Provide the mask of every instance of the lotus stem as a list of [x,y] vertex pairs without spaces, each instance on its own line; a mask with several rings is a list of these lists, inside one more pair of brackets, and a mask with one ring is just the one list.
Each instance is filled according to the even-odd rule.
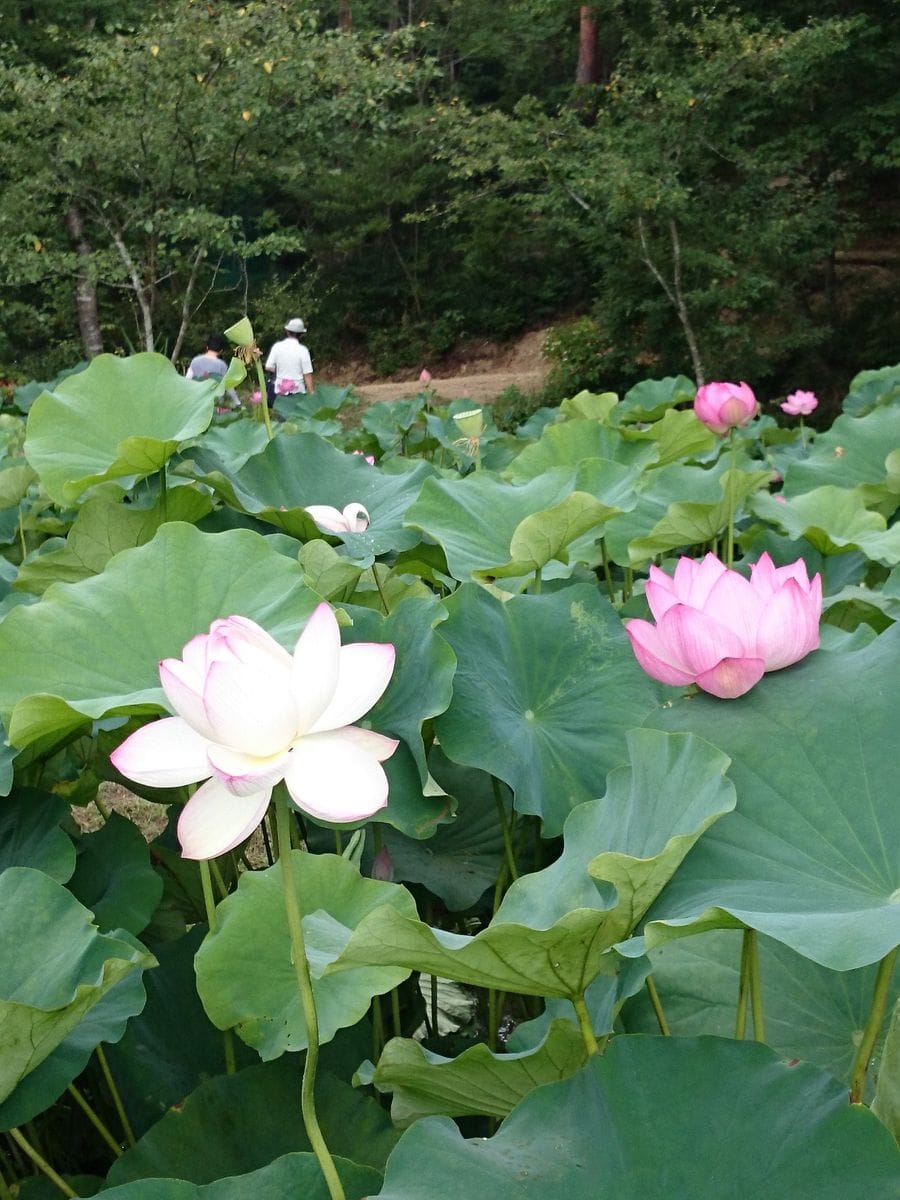
[[761,981],[759,963],[758,940],[757,932],[752,929],[747,929],[744,935],[747,945],[747,971],[754,1036],[755,1040],[765,1042]]
[[[217,919],[210,867],[216,865],[206,860],[199,860],[200,874],[209,931],[213,934],[217,928]],[[225,1029],[223,1033],[224,1057],[226,1070],[226,1074],[233,1075],[236,1069],[232,1029]]]
[[297,985],[307,1031],[307,1048],[301,1087],[301,1111],[305,1130],[326,1182],[332,1200],[346,1200],[345,1193],[319,1124],[315,1103],[315,1080],[319,1054],[318,1022],[311,977],[305,947],[300,906],[293,869],[288,802],[282,787],[276,789],[275,804],[278,842],[287,920],[290,937]]
[[661,1034],[665,1036],[671,1036],[671,1031],[654,981],[652,975],[648,975],[645,982],[646,988]]
[[272,439],[273,434],[269,410],[268,399],[265,376],[258,351],[255,357],[255,363],[258,383],[258,387],[260,392],[260,404],[268,439]]
[[164,462],[160,469],[160,491],[161,513],[163,523],[168,522],[168,499],[167,476],[167,466]]
[[377,995],[372,997],[371,1007],[372,1011],[373,1061],[377,1062],[381,1054],[385,1044],[383,1024],[383,1019],[381,1009],[381,997]]
[[736,471],[737,450],[734,427],[729,430],[729,439],[731,454],[731,465],[728,486],[728,513],[727,536],[725,554],[725,564],[727,568],[731,569],[733,565],[734,553],[734,530],[735,508],[734,475]]
[[5,1178],[4,1174],[0,1170],[0,1200],[13,1200],[13,1194]]
[[623,603],[630,599],[632,594],[634,574],[632,567],[625,567],[623,573]]
[[537,595],[541,594],[542,586],[542,572],[540,567],[537,567],[534,573],[532,590],[533,594]]
[[18,522],[18,530],[20,542],[22,558],[22,562],[24,563],[27,553],[27,546],[25,534],[22,509],[20,507]]
[[226,885],[220,869],[215,859],[208,860],[213,879],[219,891],[221,899],[227,898],[228,894],[228,889]]
[[610,565],[605,536],[600,539],[603,573],[609,597],[611,603],[615,605],[615,592]]
[[492,1053],[497,1053],[499,1049],[499,1026],[501,1016],[506,999],[506,992],[502,990],[489,989],[488,996],[488,1047]]
[[395,987],[390,991],[392,1022],[395,1037],[402,1037],[402,1026],[399,996],[399,990]]
[[504,804],[500,791],[499,783],[495,776],[491,776],[491,784],[502,832],[504,844],[505,860],[511,881],[517,880],[519,876]]
[[118,1115],[128,1145],[132,1147],[137,1143],[126,1113],[122,1099],[111,1072],[102,1043],[96,1046],[96,1054],[109,1091]]
[[104,1141],[116,1157],[122,1157],[122,1148],[114,1139],[108,1128],[84,1096],[73,1083],[69,1083],[67,1090],[91,1122]]
[[850,1101],[856,1104],[862,1103],[869,1064],[885,1014],[889,996],[892,978],[898,952],[897,946],[881,960],[877,972],[869,1014],[853,1066],[851,1076]]
[[14,1141],[37,1168],[66,1196],[77,1200],[77,1194],[26,1139],[19,1128],[13,1127],[7,1131]]
[[377,572],[377,563],[373,563],[371,570],[385,615],[389,616],[391,611]]
[[594,1056],[600,1052],[600,1047],[596,1038],[585,1000],[583,992],[571,999],[578,1017],[580,1030],[588,1056]]
[[747,935],[749,931],[745,929],[743,934],[739,975],[739,989],[736,1016],[735,1039],[740,1040],[745,1038],[749,989],[748,968],[748,948]]

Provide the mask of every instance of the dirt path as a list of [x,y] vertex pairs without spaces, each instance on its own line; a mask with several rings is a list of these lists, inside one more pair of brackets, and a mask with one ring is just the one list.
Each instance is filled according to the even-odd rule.
[[[528,333],[512,344],[504,345],[484,341],[472,344],[443,366],[435,365],[429,368],[432,374],[431,386],[440,400],[467,398],[478,404],[491,403],[509,387],[514,386],[526,394],[540,390],[545,382],[549,366],[543,356],[543,345],[547,330],[536,330]],[[371,373],[361,364],[344,364],[326,368],[321,375],[323,381],[339,383],[352,382],[362,405],[416,395],[422,388],[418,370],[397,376],[388,381],[373,381]]]

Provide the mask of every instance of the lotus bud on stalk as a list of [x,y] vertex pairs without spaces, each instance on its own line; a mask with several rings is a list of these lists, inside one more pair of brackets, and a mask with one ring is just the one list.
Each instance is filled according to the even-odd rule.
[[464,436],[453,443],[456,445],[461,446],[470,457],[475,459],[476,469],[480,469],[480,443],[486,429],[482,408],[464,411],[454,415],[453,420],[457,427]]
[[803,558],[778,568],[766,552],[751,567],[750,580],[728,568],[712,553],[700,562],[681,556],[673,577],[652,565],[645,593],[656,624],[636,618],[624,623],[636,657],[643,670],[661,682],[677,686],[692,684],[719,698],[734,699],[751,689],[765,673],[793,665],[819,646],[819,622],[822,606],[822,580],[817,573],[810,582]]
[[758,414],[759,405],[753,392],[747,383],[712,382],[699,388],[694,399],[694,410],[697,417],[716,434],[723,435],[733,428],[745,426]]
[[137,729],[110,757],[115,767],[125,778],[154,787],[173,787],[201,783],[183,809],[176,827],[184,858],[203,860],[218,857],[245,841],[264,817],[275,785],[283,781],[295,807],[329,823],[366,820],[388,803],[388,781],[381,763],[394,754],[398,741],[355,724],[380,699],[392,677],[396,650],[390,643],[358,643],[341,646],[339,625],[331,608],[323,602],[313,611],[291,654],[254,621],[239,615],[213,621],[208,632],[190,640],[179,658],[160,662],[160,683],[174,714]]
[[307,506],[305,510],[322,530],[335,533],[348,532],[363,532],[368,528],[370,521],[369,513],[362,504],[353,503],[346,506],[342,511],[328,505],[317,505]]

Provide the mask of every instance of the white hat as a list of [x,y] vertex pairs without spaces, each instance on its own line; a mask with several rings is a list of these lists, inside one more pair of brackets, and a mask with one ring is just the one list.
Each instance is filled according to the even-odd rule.
[[304,321],[299,318],[293,318],[288,321],[284,327],[286,331],[293,333],[302,333],[306,331],[306,327]]

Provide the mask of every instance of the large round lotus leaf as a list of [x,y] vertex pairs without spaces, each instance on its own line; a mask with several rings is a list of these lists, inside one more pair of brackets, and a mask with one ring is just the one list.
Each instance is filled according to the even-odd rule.
[[63,547],[34,557],[20,568],[16,581],[16,589],[41,595],[53,582],[74,582],[101,573],[114,554],[150,541],[161,525],[168,521],[185,521],[194,525],[212,509],[211,498],[189,485],[169,489],[164,505],[159,498],[152,507],[146,509],[102,496],[89,499],[78,512]]
[[886,458],[890,452],[900,446],[900,409],[894,405],[876,408],[863,417],[843,415],[837,417],[828,431],[816,435],[807,457],[792,463],[785,472],[783,490],[785,496],[789,499],[827,484],[848,490],[860,485],[882,485],[887,473]]
[[[847,972],[832,972],[768,938],[758,939],[766,1043],[787,1059],[802,1059],[849,1083],[851,1069],[870,1010],[877,967],[873,966]],[[712,1034],[734,1036],[742,941],[739,930],[713,931],[659,947],[652,955],[652,975],[673,1035]],[[659,1025],[645,992],[628,1001],[622,1013],[623,1025],[628,1032],[656,1032]],[[868,1080],[878,1075],[878,1050]],[[900,992],[900,977],[894,980],[892,996]]]
[[[118,1185],[137,1180],[172,1176],[197,1184],[254,1171],[285,1154],[310,1149],[299,1110],[303,1055],[289,1055],[277,1062],[252,1065],[231,1075],[218,1075],[201,1083],[195,1092],[167,1112],[143,1137],[114,1164],[109,1174],[109,1184]],[[324,1135],[333,1153],[380,1170],[398,1139],[386,1112],[372,1099],[339,1079],[321,1066],[317,1078],[317,1108]]]
[[152,971],[145,977],[143,972],[135,971],[123,978],[106,992],[94,1007],[90,1009],[63,1041],[32,1071],[24,1077],[0,1106],[0,1131],[23,1125],[50,1107],[85,1068],[98,1045],[104,1044],[108,1049],[122,1037],[129,1021],[142,1011],[145,1003],[145,978],[152,979],[156,972]]
[[658,701],[660,688],[637,668],[623,627],[612,607],[589,585],[576,585],[538,596],[518,596],[503,604],[477,585],[463,585],[445,602],[451,617],[437,629],[455,651],[458,662],[450,707],[436,722],[440,740],[449,757],[458,763],[480,767],[506,782],[514,791],[517,811],[540,815],[548,837],[560,834],[567,813],[577,804],[601,794],[608,769],[626,760],[624,732],[641,722]]
[[408,1129],[389,1160],[379,1200],[469,1200],[474,1196],[489,1196],[494,1200],[542,1200],[563,1195],[571,1200],[827,1200],[861,1197],[895,1198],[900,1192],[900,1161],[891,1136],[867,1109],[847,1105],[846,1088],[807,1064],[788,1065],[763,1045],[710,1038],[690,1039],[631,1036],[616,1038],[604,1056],[594,1058],[573,1078],[536,1089],[520,1103],[493,1138],[466,1141],[446,1118],[425,1118]]
[[26,1075],[41,1064],[115,984],[137,969],[153,965],[153,957],[130,941],[99,933],[91,921],[91,915],[64,887],[43,873],[30,868],[10,867],[0,875],[0,1100],[4,1100]]
[[627,738],[631,764],[611,772],[606,798],[578,806],[566,820],[564,854],[546,870],[520,877],[510,889],[490,925],[472,938],[437,929],[394,909],[382,908],[366,916],[342,956],[343,963],[389,965],[397,963],[444,978],[507,991],[579,999],[596,974],[616,971],[619,961],[608,951],[630,933],[702,831],[734,805],[733,789],[722,776],[729,760],[702,739],[666,736],[646,730],[633,730]]
[[879,960],[900,942],[900,829],[896,816],[900,781],[896,717],[897,680],[900,675],[900,626],[894,626],[856,652],[818,651],[796,666],[767,676],[746,696],[727,702],[701,695],[674,701],[672,707],[653,716],[652,723],[668,729],[691,730],[723,749],[734,762],[729,772],[737,790],[738,806],[701,839],[650,913],[646,941],[650,947],[690,929],[743,923],[767,934],[814,961],[836,970],[850,970]]
[[504,477],[516,484],[528,482],[556,468],[565,467],[571,471],[588,457],[611,461],[633,469],[639,473],[642,467],[656,460],[656,448],[652,445],[626,439],[622,433],[596,420],[575,419],[547,426],[543,431],[539,441],[523,449],[504,471]]
[[44,392],[32,405],[28,418],[25,451],[45,490],[57,503],[71,504],[89,487],[105,480],[121,480],[124,489],[137,480],[160,470],[183,442],[197,436],[209,425],[214,407],[215,381],[196,382],[183,378],[165,356],[144,352],[125,359],[105,354],[94,359],[86,370],[61,381],[53,392]]
[[[269,440],[264,423],[253,420],[238,420],[222,426],[212,426],[199,438],[196,445],[205,453],[210,453],[229,470],[238,470],[252,457],[264,450]],[[193,450],[188,448],[182,452],[181,458],[189,460],[193,457]]]
[[859,548],[868,558],[891,567],[900,562],[900,524],[889,527],[884,516],[867,508],[865,498],[860,489],[851,490],[825,485],[800,494],[791,500],[781,503],[772,496],[763,493],[755,497],[752,506],[755,513],[782,529],[794,540],[805,539],[823,554],[841,554]]
[[709,510],[723,502],[723,492],[720,480],[726,465],[722,459],[712,468],[708,469],[676,462],[644,473],[639,484],[636,505],[619,518],[606,534],[607,549],[613,561],[627,566],[632,564],[628,548],[631,541],[648,535],[653,528],[667,516],[670,506],[684,503],[687,496],[691,503]]
[[7,720],[11,742],[22,747],[46,735],[60,736],[110,712],[150,713],[164,707],[157,666],[162,658],[181,655],[184,645],[196,634],[207,631],[212,620],[237,613],[254,619],[290,649],[318,599],[303,586],[301,568],[248,530],[206,535],[184,523],[164,525],[150,543],[115,556],[102,574],[72,585],[56,585],[37,604],[16,608],[0,625],[0,654],[5,668],[0,675],[0,711]]
[[11,866],[32,867],[62,883],[68,882],[75,867],[75,850],[71,838],[58,826],[69,815],[70,805],[58,796],[28,788],[17,788],[9,798],[0,803],[0,872]]
[[[315,1156],[311,1152],[287,1154],[252,1172],[235,1177],[224,1177],[205,1185],[199,1185],[180,1179],[155,1178],[126,1184],[103,1191],[103,1196],[115,1200],[245,1200],[252,1196],[254,1200],[283,1200],[289,1196],[302,1196],[303,1200],[329,1200],[330,1192]],[[366,1200],[381,1183],[381,1173],[345,1158],[334,1156],[334,1163],[347,1200]],[[237,1137],[245,1137],[243,1129],[238,1129]]]
[[[292,958],[280,863],[268,870],[243,874],[237,890],[219,905],[220,920],[216,931],[208,935],[196,958],[198,992],[209,1016],[220,1029],[235,1027],[240,1036],[267,1061],[287,1051],[305,1048],[307,1036]],[[354,1024],[366,1013],[372,997],[387,992],[405,979],[409,970],[395,966],[332,969],[355,929],[366,915],[386,905],[409,917],[415,916],[415,905],[408,892],[396,885],[362,878],[355,866],[337,855],[291,853],[319,1019],[319,1035],[324,1044],[340,1029]]]
[[344,453],[317,435],[304,433],[277,437],[239,469],[227,469],[213,456],[201,451],[194,455],[197,477],[215,489],[228,504],[304,540],[323,535],[305,509],[312,505],[328,505],[342,511],[348,504],[361,503],[369,513],[370,525],[364,533],[333,535],[346,543],[355,559],[413,547],[420,537],[403,525],[406,512],[418,495],[425,480],[436,473],[429,463],[405,464],[402,469],[387,471],[367,464],[362,456]]
[[676,404],[692,402],[697,390],[695,384],[686,376],[680,375],[675,377],[666,377],[662,379],[649,379],[641,381],[626,392],[621,401],[613,411],[612,416],[616,423],[620,425],[632,422],[653,422],[659,420]]
[[453,577],[464,582],[476,572],[524,575],[562,555],[569,543],[614,516],[631,502],[637,474],[613,462],[602,463],[594,459],[579,466],[559,466],[521,484],[511,484],[482,472],[458,480],[428,479],[417,502],[407,511],[406,523],[419,529],[442,545]]

